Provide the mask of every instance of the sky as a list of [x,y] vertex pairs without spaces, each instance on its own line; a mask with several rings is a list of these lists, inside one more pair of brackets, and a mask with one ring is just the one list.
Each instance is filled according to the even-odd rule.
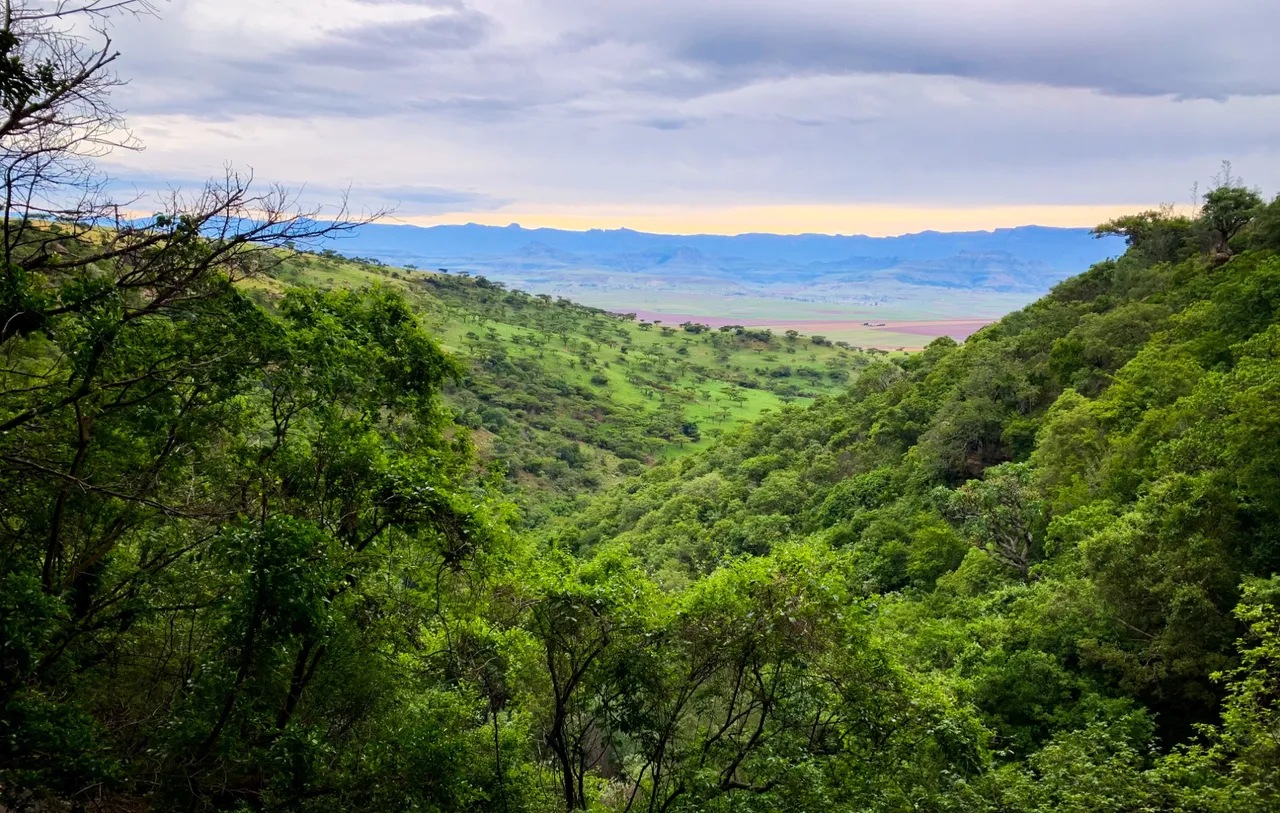
[[347,190],[357,208],[395,208],[394,220],[419,224],[471,222],[571,228],[618,227],[677,233],[762,231],[884,234],[1021,225],[1092,225],[1108,217],[1165,202],[1190,207],[1193,182],[1204,186],[1226,158],[1246,182],[1273,196],[1280,186],[1280,1],[1267,0],[703,0],[167,0],[155,18],[119,19],[110,31],[122,53],[118,72],[130,82],[115,98],[146,151],[111,155],[106,168],[123,184],[142,190],[196,184],[230,164],[301,191],[306,201],[331,202]]

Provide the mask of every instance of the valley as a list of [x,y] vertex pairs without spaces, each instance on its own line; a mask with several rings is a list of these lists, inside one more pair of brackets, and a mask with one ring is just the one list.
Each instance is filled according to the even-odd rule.
[[[900,320],[881,321],[882,315],[864,310],[843,311],[827,307],[812,309],[812,318],[781,318],[766,316],[708,316],[696,314],[641,310],[637,312],[637,318],[669,324],[680,324],[687,321],[700,321],[714,327],[738,324],[745,326],[767,328],[778,333],[793,330],[834,340],[842,340],[854,346],[884,350],[920,350],[932,337],[945,336],[961,341],[997,319],[953,319],[945,318],[929,319],[918,315],[915,320]],[[786,306],[773,300],[771,306],[755,309],[756,313],[783,310]],[[733,307],[738,303],[727,303],[720,313],[744,310],[750,313],[753,309]],[[803,309],[788,309],[793,314]],[[713,301],[707,311],[715,308]]]
[[[1247,8],[1249,26],[1207,25],[1176,3],[1151,10],[1108,3],[1105,25],[1068,4],[829,3],[520,4],[438,0],[182,0],[154,34],[161,5],[147,0],[11,0],[0,17],[0,738],[1,813],[1280,813],[1280,199],[1243,182],[1227,161],[1186,207],[1112,205],[1183,185],[1191,157],[1228,145],[1264,162],[1269,123],[1268,3]],[[1077,226],[899,234],[688,234],[392,224],[380,203],[402,196],[419,216],[607,224],[620,212],[838,229],[849,212],[918,224],[1020,222],[1029,211]],[[182,191],[190,167],[232,148],[270,168],[263,178],[315,178],[329,204],[231,167]]]
[[536,524],[549,511],[564,511],[598,491],[657,462],[707,448],[718,438],[772,410],[839,394],[873,359],[894,354],[874,349],[862,350],[837,339],[689,315],[680,321],[617,314],[565,300],[513,290],[482,276],[413,271],[332,255],[303,254],[275,268],[269,281],[251,285],[270,306],[292,286],[322,289],[390,286],[409,298],[420,311],[425,325],[467,368],[467,375],[445,392],[458,423],[470,428],[483,461],[500,468],[527,510],[527,520]]
[[[32,223],[17,246],[0,379],[0,619],[9,651],[0,680],[0,793],[7,808],[41,810],[45,799],[129,809],[242,810],[241,797],[266,810],[470,811],[627,811],[627,798],[688,813],[749,809],[857,812],[1159,810],[1229,813],[1274,810],[1279,511],[1275,409],[1280,318],[1280,204],[1234,188],[1211,190],[1198,220],[1153,211],[1099,226],[1131,245],[959,342],[942,335],[915,352],[889,352],[799,331],[618,314],[466,272],[428,272],[296,247],[311,226],[300,219],[211,241],[197,225],[226,218],[226,208],[129,227]],[[895,330],[937,331],[936,320],[899,320]]]

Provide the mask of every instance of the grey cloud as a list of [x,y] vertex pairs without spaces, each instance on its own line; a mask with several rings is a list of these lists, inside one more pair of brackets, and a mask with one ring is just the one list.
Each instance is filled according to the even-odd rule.
[[354,0],[358,5],[371,6],[401,6],[422,7],[436,9],[458,10],[467,8],[463,0]]
[[[331,206],[345,197],[363,209],[385,209],[395,213],[408,210],[417,216],[451,212],[462,209],[472,211],[490,211],[506,205],[510,200],[475,191],[423,185],[394,185],[382,186],[359,184],[344,187],[330,183],[301,182],[290,183],[286,181],[282,184],[297,200],[298,206],[304,210],[319,206]],[[135,201],[135,209],[161,205],[173,193],[190,195],[201,191],[211,178],[140,171],[113,165],[108,161],[103,167],[106,172],[105,189],[123,200]]]
[[807,127],[822,127],[842,125],[856,126],[872,124],[880,119],[872,117],[839,116],[817,117],[806,117],[776,114],[775,119],[781,122]]
[[282,54],[278,58],[289,61],[370,70],[414,66],[420,59],[420,52],[472,49],[484,41],[493,23],[488,16],[473,9],[460,7],[430,18],[374,24],[339,31],[324,41],[311,46]]
[[730,85],[801,73],[838,74],[898,73],[956,77],[1008,83],[1027,83],[1092,89],[1119,95],[1174,95],[1186,98],[1220,98],[1231,95],[1267,95],[1280,93],[1280,75],[1272,73],[1268,64],[1258,65],[1259,75],[1216,75],[1198,59],[1180,59],[1170,54],[1117,54],[1087,43],[1071,54],[996,43],[987,48],[962,43],[886,42],[875,38],[875,32],[854,30],[846,32],[820,31],[712,31],[690,38],[674,55],[678,58],[714,66]]
[[415,100],[407,103],[408,108],[415,111],[448,115],[467,120],[489,122],[510,119],[517,113],[527,109],[531,103],[529,99],[496,96],[444,96]]
[[642,120],[638,122],[641,126],[658,130],[673,131],[686,129],[701,123],[701,119],[690,117],[656,117]]
[[[785,4],[760,0],[426,0],[358,0],[363,20],[296,47],[301,38],[206,41],[198,28],[154,24],[122,37],[122,73],[136,78],[123,97],[129,114],[188,113],[209,134],[242,116],[284,134],[281,163],[314,150],[316,180],[361,179],[354,196],[416,214],[499,207],[508,201],[706,203],[710,205],[882,201],[1077,203],[1182,200],[1191,180],[1208,178],[1220,158],[1232,158],[1249,181],[1274,190],[1280,181],[1280,98],[1280,82],[1280,1],[1222,0],[1212,13],[1185,0],[895,0],[791,0]],[[219,165],[224,159],[253,160],[271,178],[271,152],[246,138],[192,140]],[[323,147],[342,138],[342,122],[367,122],[348,154]],[[231,0],[185,0],[208,8]]]
[[352,189],[353,193],[364,197],[373,196],[389,202],[414,204],[415,213],[448,212],[464,208],[472,210],[493,210],[507,204],[509,200],[494,197],[481,193],[436,187],[394,186],[396,187],[359,187]]
[[[237,53],[235,47],[198,51],[189,46],[198,33],[184,30],[188,43],[152,39],[132,49],[126,41],[126,69],[137,63],[144,73],[162,71],[167,78],[165,83],[133,82],[123,93],[126,110],[132,113],[180,113],[217,121],[245,113],[303,119],[315,116],[351,117],[432,111],[464,118],[488,119],[528,103],[528,96],[517,93],[504,99],[476,66],[476,51],[482,49],[495,23],[489,16],[457,0],[425,0],[411,5],[440,12],[434,15],[340,28],[307,45]],[[355,0],[363,5],[409,6],[395,0]]]
[[114,167],[109,161],[102,165],[105,173],[104,190],[122,200],[135,201],[140,208],[161,203],[162,198],[173,193],[182,191],[199,192],[211,178],[199,178],[188,175],[145,172]]
[[698,66],[725,87],[792,74],[906,73],[1092,89],[1119,95],[1170,95],[1189,98],[1221,98],[1232,95],[1280,94],[1280,4],[1270,0],[1221,0],[1212,7],[1188,0],[1135,0],[1107,4],[1094,0],[1028,0],[1018,3],[981,0],[940,4],[929,0],[866,0],[836,4],[805,0],[785,4],[735,0],[706,0],[697,4],[668,0],[651,0],[643,4],[592,4],[591,24],[626,40],[651,42],[675,61]]
[[[611,0],[528,0],[528,4],[493,6],[493,0],[354,0],[362,5],[406,9],[405,20],[352,25],[308,45],[243,53],[181,49],[163,36],[147,38],[144,63],[174,80],[130,97],[129,108],[143,112],[265,113],[283,116],[392,114],[421,111],[484,123],[539,110],[581,118],[585,112],[645,123],[684,120],[680,104],[765,83],[806,76],[911,75],[965,78],[983,82],[1087,89],[1117,95],[1213,98],[1280,93],[1280,3],[1273,0],[1220,0],[1213,12],[1189,0],[1020,0],[970,0],[940,4],[932,0],[797,0],[784,4],[759,0],[646,0],[641,4]],[[830,118],[805,113],[791,123],[804,127]],[[513,7],[527,10],[527,19],[510,19]],[[198,41],[199,31],[183,31],[187,41]],[[417,16],[424,7],[438,12],[427,18]]]

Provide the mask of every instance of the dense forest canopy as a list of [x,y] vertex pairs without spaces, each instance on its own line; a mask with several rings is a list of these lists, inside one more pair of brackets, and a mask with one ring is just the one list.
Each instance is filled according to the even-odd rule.
[[[728,811],[1280,811],[1280,213],[1227,173],[1192,214],[1153,210],[1099,226],[1130,247],[963,343],[940,338],[919,354],[863,359],[845,391],[774,411],[692,452],[626,477],[577,510],[548,513],[534,528],[517,516],[505,475],[474,448],[485,417],[458,394],[491,382],[441,346],[416,294],[399,285],[308,286],[288,253],[326,230],[275,193],[258,198],[234,175],[142,224],[115,220],[85,184],[110,113],[104,105],[110,53],[11,3],[0,43],[7,188],[0,329],[0,807],[7,810]],[[116,4],[87,4],[66,13],[94,14]],[[604,433],[613,414],[602,412],[588,427]]]

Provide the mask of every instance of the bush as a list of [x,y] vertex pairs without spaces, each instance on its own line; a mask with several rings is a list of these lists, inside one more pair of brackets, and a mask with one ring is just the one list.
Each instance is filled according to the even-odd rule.
[[480,420],[485,429],[495,433],[500,432],[510,421],[506,410],[499,408],[487,408],[480,413]]

